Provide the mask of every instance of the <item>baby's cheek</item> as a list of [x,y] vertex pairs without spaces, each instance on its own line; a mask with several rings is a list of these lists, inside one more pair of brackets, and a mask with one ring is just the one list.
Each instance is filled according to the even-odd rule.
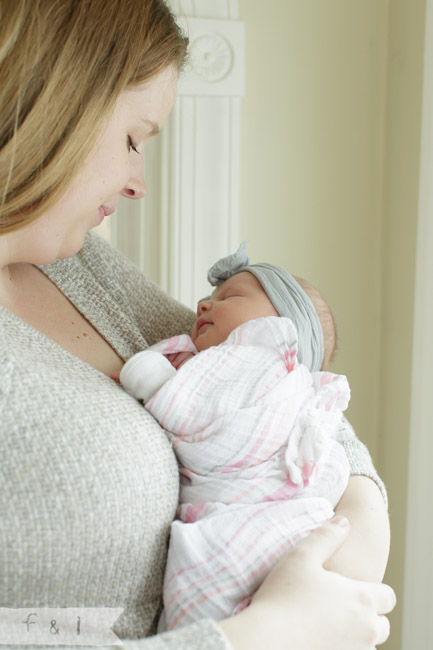
[[201,335],[199,336],[198,336],[196,341],[193,340],[194,343],[198,351],[201,352],[216,344],[216,343],[211,340],[211,341],[208,340],[205,335]]

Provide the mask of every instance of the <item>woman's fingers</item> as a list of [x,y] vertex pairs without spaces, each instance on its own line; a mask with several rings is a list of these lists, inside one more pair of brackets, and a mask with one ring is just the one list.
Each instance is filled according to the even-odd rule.
[[396,602],[396,598],[394,590],[387,585],[375,583],[365,583],[359,582],[360,587],[358,599],[359,605],[358,612],[358,616],[366,621],[370,621],[367,631],[367,635],[370,639],[371,645],[375,647],[383,643],[388,639],[390,632],[390,624],[388,618],[384,615],[389,613],[394,609]]
[[315,530],[294,549],[292,553],[306,554],[310,562],[318,562],[322,567],[326,562],[342,545],[345,541],[349,533],[350,525],[347,519],[342,516],[335,516],[325,524]]
[[294,580],[304,584],[308,575],[312,572],[324,571],[323,566],[330,557],[337,551],[347,538],[350,529],[350,525],[347,519],[341,516],[336,516],[329,521],[312,532],[288,553],[282,557],[259,589],[254,598],[266,597],[269,591],[277,589],[283,593]]
[[[393,609],[396,601],[394,591],[387,585],[354,580],[324,569],[326,562],[346,540],[350,527],[345,517],[335,517],[313,532],[280,560],[253,597],[250,607],[244,610],[247,621],[246,630],[253,630],[252,639],[263,639],[273,630],[271,647],[275,649],[297,647],[310,650],[369,650],[385,642],[389,635],[390,627],[385,615]],[[247,634],[245,628],[240,636]]]
[[390,624],[388,618],[384,616],[379,616],[377,626],[377,636],[376,645],[380,645],[386,642],[389,636],[390,632]]
[[389,586],[384,584],[358,581],[359,587],[359,599],[362,605],[367,609],[373,610],[380,616],[390,613],[394,609],[396,602],[396,598],[394,590]]
[[394,609],[396,602],[396,596],[394,590],[390,586],[383,584],[377,585],[372,585],[372,587],[376,586],[378,591],[376,607],[378,614],[382,615],[390,613]]

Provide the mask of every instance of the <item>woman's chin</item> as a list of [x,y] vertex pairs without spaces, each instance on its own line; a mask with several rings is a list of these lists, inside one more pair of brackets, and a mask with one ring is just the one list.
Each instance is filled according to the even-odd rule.
[[80,242],[75,245],[71,245],[60,251],[59,250],[59,254],[56,259],[66,259],[75,255],[81,250],[84,244],[84,239],[86,238],[83,238]]

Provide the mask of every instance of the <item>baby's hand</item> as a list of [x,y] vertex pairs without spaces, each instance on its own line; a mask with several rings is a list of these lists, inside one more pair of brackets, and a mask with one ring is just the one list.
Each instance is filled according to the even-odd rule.
[[175,369],[177,370],[187,361],[195,355],[191,352],[185,351],[187,352],[182,352],[169,354],[165,355]]
[[109,377],[118,383],[120,383],[120,371],[116,371],[114,372],[109,374]]

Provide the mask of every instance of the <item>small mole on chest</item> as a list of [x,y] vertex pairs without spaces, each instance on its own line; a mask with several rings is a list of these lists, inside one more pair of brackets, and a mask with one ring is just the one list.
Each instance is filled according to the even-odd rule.
[[[91,336],[87,332],[83,332],[82,335],[83,337],[88,338],[91,340]],[[77,336],[73,336],[72,338],[73,342],[75,340],[79,340],[81,339],[80,335],[75,335]],[[71,325],[74,326],[77,324],[73,321],[71,321]]]

